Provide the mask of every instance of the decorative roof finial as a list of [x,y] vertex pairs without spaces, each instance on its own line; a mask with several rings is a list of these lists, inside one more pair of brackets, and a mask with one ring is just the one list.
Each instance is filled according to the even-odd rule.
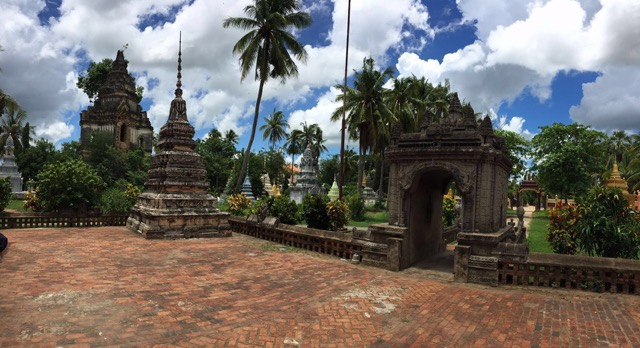
[[182,63],[181,54],[181,32],[180,30],[179,43],[178,66],[177,79],[175,94],[176,97],[180,97],[182,96],[182,92],[181,85],[182,87],[181,80],[181,76],[182,78],[181,71],[181,61]]

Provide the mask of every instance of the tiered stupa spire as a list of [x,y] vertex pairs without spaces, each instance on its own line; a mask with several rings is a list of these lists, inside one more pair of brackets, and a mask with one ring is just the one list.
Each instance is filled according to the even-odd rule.
[[194,130],[187,118],[186,103],[182,98],[181,68],[181,38],[178,56],[178,70],[175,97],[172,101],[167,122],[161,129],[157,146],[160,151],[153,157],[145,186],[145,190],[139,197],[127,222],[129,228],[142,234],[146,238],[172,239],[177,238],[229,236],[228,214],[219,212],[216,206],[216,200],[207,192],[208,186],[205,180],[206,173],[201,156],[193,150],[197,143],[193,140]]

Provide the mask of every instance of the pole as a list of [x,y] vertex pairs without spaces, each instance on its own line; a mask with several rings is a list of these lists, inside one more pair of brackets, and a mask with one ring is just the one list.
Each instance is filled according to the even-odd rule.
[[344,158],[346,121],[346,109],[347,87],[348,56],[349,48],[350,15],[351,1],[352,0],[348,0],[348,5],[347,30],[346,43],[346,51],[345,58],[344,79],[343,102],[343,111],[341,129],[341,136],[340,159],[340,167],[339,190],[339,199],[342,200],[343,196],[344,172],[345,168]]

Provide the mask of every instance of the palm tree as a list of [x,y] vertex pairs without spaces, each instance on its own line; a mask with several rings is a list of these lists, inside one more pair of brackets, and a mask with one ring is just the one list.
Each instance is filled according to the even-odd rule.
[[413,132],[417,130],[420,123],[419,117],[423,116],[416,109],[416,105],[422,105],[422,101],[417,98],[416,99],[415,86],[412,82],[414,80],[407,78],[393,79],[393,85],[386,95],[386,102],[390,111],[393,113],[395,119],[403,124],[403,129],[407,132]]
[[635,192],[640,190],[640,134],[635,134],[630,137],[630,144],[628,147],[627,154],[628,162],[625,167],[625,179],[627,180],[629,188],[629,192]]
[[6,103],[3,116],[0,120],[0,130],[2,134],[0,137],[0,146],[3,150],[7,139],[10,135],[18,152],[22,148],[20,140],[22,136],[24,126],[23,123],[27,116],[26,111],[21,108],[18,104],[13,101],[10,101]]
[[226,131],[224,135],[225,139],[235,146],[236,145],[237,145],[239,139],[237,134],[231,129],[227,131]]
[[[364,58],[362,71],[355,71],[354,88],[347,87],[346,100],[343,106],[338,107],[331,117],[332,121],[336,121],[341,118],[343,111],[347,111],[347,128],[350,138],[359,141],[358,183],[362,182],[364,170],[364,157],[368,151],[372,149],[380,133],[386,132],[386,124],[394,119],[393,115],[385,102],[385,90],[383,86],[393,73],[392,69],[388,67],[382,71],[375,70],[373,58]],[[345,94],[340,94],[335,100],[344,101]],[[344,85],[337,85],[334,87],[344,91]],[[358,184],[358,192],[362,194],[362,187]]]
[[271,146],[275,148],[276,144],[282,140],[287,138],[287,134],[285,128],[289,128],[288,122],[284,118],[284,114],[282,111],[278,111],[274,108],[273,113],[269,115],[266,119],[266,123],[260,127],[260,131],[264,131],[263,140],[269,139]]
[[609,138],[607,142],[607,149],[612,158],[614,158],[618,164],[623,164],[624,155],[631,144],[631,137],[627,135],[625,131],[614,131]]
[[412,94],[411,102],[413,103],[414,115],[418,119],[420,120],[428,109],[437,119],[448,115],[448,109],[452,95],[450,91],[450,85],[448,80],[445,80],[444,85],[440,84],[434,86],[424,77],[418,78],[415,76],[409,77],[411,88],[410,86],[411,96]]
[[293,170],[294,162],[294,156],[298,154],[302,153],[302,144],[303,134],[301,130],[294,129],[288,137],[286,142],[284,146],[285,146],[286,152],[292,156],[291,165],[291,183],[293,183],[294,174]]
[[312,157],[314,170],[317,173],[319,169],[318,165],[321,153],[327,151],[327,147],[323,144],[327,141],[323,137],[323,132],[318,124],[314,124],[308,125],[306,121],[300,124],[302,128],[301,133],[302,133],[301,148],[303,152],[308,146],[312,153],[313,159]]
[[240,55],[241,81],[245,79],[255,65],[255,80],[259,81],[259,88],[257,97],[251,134],[245,153],[234,192],[239,191],[243,181],[257,126],[260,105],[265,82],[270,78],[279,79],[283,84],[288,77],[297,76],[298,69],[290,54],[290,51],[298,61],[306,62],[307,54],[305,49],[287,29],[302,29],[309,26],[313,21],[308,13],[300,11],[300,4],[295,0],[254,0],[253,4],[245,7],[244,12],[248,17],[230,17],[223,21],[223,28],[232,27],[249,31],[233,46],[233,53]]

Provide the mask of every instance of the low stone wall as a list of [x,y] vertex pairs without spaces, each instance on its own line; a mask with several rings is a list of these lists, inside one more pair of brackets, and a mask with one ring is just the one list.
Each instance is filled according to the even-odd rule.
[[355,241],[352,233],[330,231],[307,228],[279,223],[276,218],[266,218],[263,222],[251,221],[245,218],[232,216],[228,219],[232,232],[239,233],[285,245],[334,256],[346,259],[351,259],[355,253],[361,254],[362,245]]
[[577,289],[598,292],[606,292],[640,295],[640,260],[618,259],[542,253],[530,253],[526,260],[514,260],[507,257],[501,257],[498,263],[498,284],[503,285],[536,286],[541,287],[573,289]]
[[125,226],[128,214],[94,214],[90,213],[82,215],[61,214],[55,213],[29,213],[27,214],[14,214],[0,215],[0,229],[33,228],[71,227],[88,227],[111,226]]

